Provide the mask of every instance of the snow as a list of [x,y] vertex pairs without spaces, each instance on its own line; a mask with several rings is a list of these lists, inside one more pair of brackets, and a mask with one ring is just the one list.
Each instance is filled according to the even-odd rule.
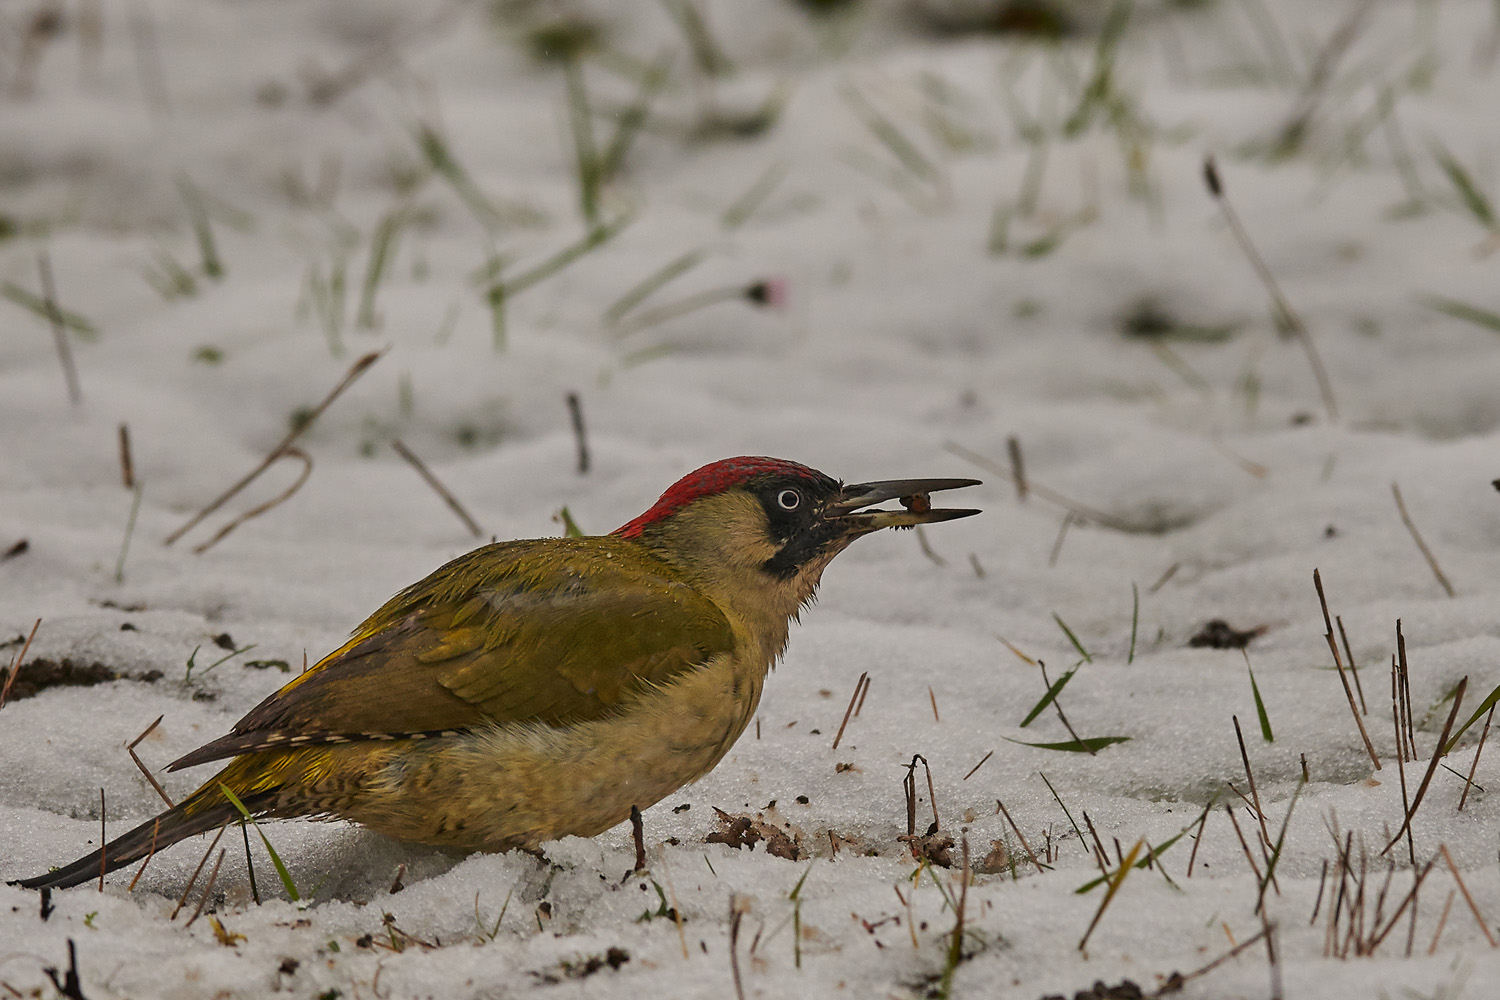
[[[489,537],[556,535],[564,505],[587,532],[614,529],[697,464],[738,453],[784,455],[847,480],[978,475],[988,482],[954,502],[986,513],[925,532],[940,564],[908,532],[872,536],[837,558],[768,685],[756,723],[715,771],[644,813],[650,873],[634,876],[629,827],[527,853],[466,858],[393,842],[346,824],[277,821],[262,827],[309,901],[290,902],[253,835],[257,906],[236,832],[201,918],[170,914],[207,845],[198,838],[156,856],[131,892],[132,870],[51,897],[0,886],[0,988],[45,997],[73,942],[86,997],[732,996],[732,939],[746,996],[923,996],[941,988],[962,864],[914,873],[901,783],[916,753],[930,765],[941,831],[967,839],[975,866],[1001,840],[1017,863],[971,880],[952,995],[1033,998],[1193,972],[1261,931],[1260,886],[1222,806],[1232,804],[1261,876],[1266,863],[1232,720],[1238,717],[1271,842],[1291,812],[1265,908],[1278,962],[1259,943],[1183,986],[1182,997],[1497,996],[1500,962],[1443,859],[1371,957],[1326,954],[1337,828],[1369,852],[1365,936],[1391,919],[1414,880],[1406,843],[1380,854],[1404,816],[1387,671],[1399,618],[1407,642],[1417,758],[1404,766],[1409,796],[1423,779],[1460,678],[1469,678],[1459,722],[1500,682],[1500,401],[1495,331],[1431,307],[1437,298],[1496,312],[1496,237],[1441,163],[1446,156],[1494,203],[1500,23],[1493,3],[1137,3],[1109,77],[1115,110],[1066,129],[1093,70],[1107,6],[1079,3],[1077,36],[1056,44],[930,25],[985,4],[864,2],[823,20],[790,3],[697,3],[733,72],[706,78],[666,5],[143,2],[118,8],[79,0],[28,56],[33,10],[6,10],[0,153],[0,281],[37,296],[45,250],[61,304],[99,329],[70,336],[84,399],[71,406],[47,323],[6,294],[0,343],[0,551],[29,544],[0,563],[0,642],[39,627],[26,659],[101,663],[128,679],[10,701],[0,715],[0,877],[28,877],[92,849],[104,787],[112,833],[154,815],[160,802],[123,747],[163,715],[136,751],[153,770],[216,736],[392,594],[475,542],[390,444],[401,438],[463,502]],[[667,81],[598,210],[621,233],[509,300],[501,340],[475,274],[497,256],[512,280],[583,237],[563,71],[527,53],[527,32],[560,18],[596,22],[607,45],[584,64],[601,148],[659,52],[675,54]],[[1419,870],[1445,845],[1491,935],[1499,929],[1500,753],[1485,753],[1459,812],[1478,725],[1436,772],[1411,827]],[[314,469],[295,497],[194,554],[229,518],[286,490],[298,469],[285,461],[173,547],[161,541],[263,457],[365,351],[385,352],[298,440]],[[1268,297],[1200,178],[1212,152],[1235,210],[1322,355],[1339,413],[1327,413],[1301,343],[1278,333]],[[727,300],[634,330],[601,318],[623,295],[691,250],[703,258],[641,302],[634,315],[713,291],[784,279],[784,305]],[[1153,870],[1131,870],[1081,950],[1105,890],[1074,893],[1099,871],[1058,800],[1081,826],[1085,810],[1110,855],[1188,831]],[[1020,727],[1046,686],[997,636],[1060,677],[1080,660],[1059,619],[1089,653],[1058,700],[1080,736],[1129,736],[1093,756],[1019,745],[1070,739],[1054,709]],[[1362,671],[1374,770],[1330,661],[1311,575],[1316,567]],[[796,828],[807,861],[711,842],[717,808]],[[423,159],[414,136],[431,127],[501,217],[487,224]],[[1268,153],[1338,32],[1352,23],[1297,150]],[[1246,650],[1275,740],[1262,739],[1245,655],[1187,644],[1211,618],[1260,632]],[[357,323],[375,232],[391,211],[403,213],[366,328]],[[133,494],[121,485],[116,430],[128,424],[141,506],[121,564]],[[733,137],[705,125],[750,117],[777,93],[786,105],[769,129]],[[206,276],[188,205],[197,191],[225,273]],[[907,165],[861,118],[864,100],[921,153]],[[1446,595],[1399,517],[1392,482],[1456,592]],[[1210,338],[1129,334],[1148,306]],[[593,465],[579,475],[565,394],[581,397]],[[1013,436],[1034,486],[1024,503],[1003,470]],[[871,690],[836,751],[832,740],[862,671]],[[1037,485],[1105,515],[1069,525]],[[192,276],[192,294],[158,292],[168,259]],[[995,804],[1052,864],[1038,874]],[[917,834],[931,821],[925,772],[918,766]],[[158,775],[178,798],[205,773]],[[722,224],[727,208],[753,203],[742,225]]]

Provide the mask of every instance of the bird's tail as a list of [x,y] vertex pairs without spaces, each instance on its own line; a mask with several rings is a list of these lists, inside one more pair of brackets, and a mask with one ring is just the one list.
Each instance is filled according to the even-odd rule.
[[[217,775],[180,803],[109,842],[103,847],[69,864],[34,877],[10,883],[27,889],[64,888],[75,886],[134,862],[189,837],[213,829],[240,817],[240,810],[223,794]],[[242,795],[241,800],[252,815],[261,810],[273,793],[268,792],[258,795]]]

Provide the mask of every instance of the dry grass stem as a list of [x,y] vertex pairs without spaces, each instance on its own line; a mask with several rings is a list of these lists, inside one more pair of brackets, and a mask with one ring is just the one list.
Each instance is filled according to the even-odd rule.
[[125,489],[130,490],[135,488],[135,482],[131,445],[128,425],[122,422],[118,427],[118,437],[122,482]]
[[340,381],[317,406],[312,409],[252,471],[201,510],[166,538],[164,544],[170,545],[215,512],[257,478],[277,460],[291,449],[293,444],[342,393],[384,354],[384,350],[366,354],[354,362]]
[[1410,827],[1411,821],[1421,804],[1446,747],[1448,739],[1463,699],[1468,680],[1466,675],[1459,682],[1453,693],[1453,704],[1426,771],[1403,821],[1402,827],[1381,852],[1383,856]]
[[1226,804],[1226,812],[1230,819],[1245,856],[1258,883],[1263,877],[1250,849],[1236,818],[1232,807]]
[[62,312],[58,305],[49,253],[44,250],[39,252],[37,260],[42,292],[42,303],[51,327],[55,344],[64,373],[70,401],[75,407],[82,404],[82,391]]
[[1078,951],[1086,953],[1087,942],[1126,877],[1134,865],[1145,844],[1144,838],[1138,840],[1126,857],[1122,859],[1121,863],[1107,883],[1106,893],[1100,905],[1078,945]]
[[729,898],[729,930],[728,935],[729,955],[736,996],[739,1000],[744,1000],[745,996],[742,981],[737,951],[739,931],[744,911],[740,905],[738,895],[732,891]]
[[1197,852],[1202,840],[1203,833],[1206,826],[1206,820],[1211,810],[1206,808],[1200,818],[1198,825],[1198,829],[1194,837],[1194,841],[1190,856],[1186,877],[1191,878],[1196,857]]
[[391,440],[392,448],[410,465],[457,516],[474,537],[482,539],[484,532],[454,495],[441,483],[420,458],[413,453],[398,437]]
[[135,749],[163,720],[164,715],[159,715],[147,728],[125,747],[131,758],[143,775],[169,808],[173,808],[174,804],[159,782],[136,754]]
[[1329,421],[1338,422],[1339,415],[1330,380],[1308,329],[1282,292],[1270,270],[1254,246],[1225,192],[1213,156],[1208,156],[1204,162],[1204,177],[1210,192],[1218,204],[1235,239],[1270,295],[1278,313],[1279,320],[1296,335],[1303,347],[1318,387]]
[[1437,948],[1451,909],[1452,904],[1457,895],[1457,889],[1451,890],[1446,899],[1430,945],[1427,954],[1431,955],[1435,954]]
[[42,620],[38,617],[29,633],[25,642],[11,664],[4,685],[0,689],[0,709],[4,706],[21,667]]
[[1422,537],[1410,516],[1397,483],[1392,482],[1391,488],[1402,522],[1406,527],[1437,580],[1449,598],[1456,597],[1454,588],[1440,567],[1434,555]]
[[946,560],[933,549],[922,525],[915,525],[915,533],[922,554],[936,565],[944,568],[947,564]]
[[1325,624],[1325,638],[1332,653],[1338,674],[1351,710],[1366,750],[1376,770],[1381,770],[1381,764],[1372,744],[1355,703],[1355,698],[1344,668],[1341,656],[1333,635],[1333,627],[1319,571],[1315,567],[1313,577]]
[[153,831],[151,843],[147,854],[128,886],[127,892],[133,892],[137,883],[154,856],[159,832],[160,821],[158,817],[153,823]]
[[[1402,718],[1400,699],[1400,670],[1396,657],[1392,656],[1391,685],[1393,721],[1397,743],[1397,758],[1399,782],[1403,804],[1403,814],[1410,813],[1410,803],[1404,767],[1405,754],[1402,745],[1403,741]],[[1409,826],[1406,832],[1409,851],[1409,862],[1415,867],[1415,855],[1413,838]]]
[[1181,567],[1181,562],[1174,562],[1147,590],[1147,596],[1156,594],[1164,585],[1172,579]]
[[1466,781],[1465,787],[1457,807],[1458,811],[1462,811],[1470,791],[1474,786],[1473,780],[1484,744],[1490,730],[1492,720],[1495,713],[1496,705],[1492,705],[1486,719]]
[[837,750],[847,725],[854,712],[857,701],[861,700],[862,695],[868,684],[868,672],[862,672],[851,695],[849,703],[833,742],[831,748]]
[[935,694],[930,684],[928,687],[929,696],[935,722],[940,724],[941,720],[939,714],[938,707],[936,703]]
[[1334,617],[1350,672],[1353,678],[1356,692],[1358,696],[1362,713],[1368,716],[1368,707],[1363,693],[1359,669],[1355,661],[1349,641],[1340,615]]
[[200,914],[208,900],[214,886],[223,861],[227,853],[227,849],[221,849],[209,876],[194,912],[184,927],[190,927]]
[[568,392],[565,398],[575,439],[577,458],[577,470],[580,475],[586,474],[590,467],[590,455],[580,397],[577,392]]
[[[1044,500],[1072,513],[1079,520],[1096,523],[1115,530],[1130,532],[1135,530],[1134,526],[1102,511],[1072,500],[1028,477],[1027,482],[1028,493],[1037,495]],[[951,441],[945,443],[945,450],[1003,478],[1014,480],[1015,470]]]
[[310,476],[313,468],[312,459],[298,447],[288,447],[277,458],[296,458],[304,464],[298,476],[288,488],[280,494],[244,512],[224,525],[208,540],[194,547],[193,554],[200,554],[216,544],[241,525],[273,509],[291,498],[302,486]]
[[1445,844],[1440,844],[1439,850],[1476,922],[1492,948],[1500,947],[1500,943],[1494,937],[1463,880],[1460,872]]
[[1049,554],[1048,561],[1049,568],[1055,567],[1068,531],[1076,519],[1073,511],[1067,511],[1060,525],[1059,530]]
[[988,759],[993,755],[994,750],[989,750],[974,767],[966,774],[962,780],[966,781],[970,777],[979,770]]
[[1023,834],[1004,806],[1002,801],[997,799],[997,807],[1019,840],[1029,859],[1037,869],[1038,873],[1043,873],[1045,869],[1032,850]]
[[205,864],[222,837],[227,825],[220,825],[214,838],[190,877],[175,907],[169,916],[169,920],[174,920],[182,908]]
[[635,851],[635,862],[631,874],[636,874],[646,870],[646,858],[642,815],[638,806],[632,804],[629,817]]
[[1012,435],[1007,438],[1006,445],[1018,501],[1023,502],[1027,499],[1028,489],[1020,443],[1018,437]]
[[105,791],[102,786],[99,791],[101,808],[100,823],[101,832],[100,839],[101,846],[100,851],[100,868],[98,880],[98,890],[101,894],[104,890],[104,883],[107,867],[107,853],[105,846],[108,842],[106,831],[106,810]]

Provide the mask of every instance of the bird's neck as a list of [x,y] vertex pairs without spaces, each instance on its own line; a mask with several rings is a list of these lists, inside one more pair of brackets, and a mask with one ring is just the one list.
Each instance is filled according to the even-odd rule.
[[696,590],[710,598],[724,612],[742,642],[755,645],[754,656],[768,667],[786,645],[790,623],[801,607],[812,599],[827,560],[803,568],[790,576],[777,577],[763,567],[778,551],[767,534],[765,516],[752,497],[729,494],[700,501],[674,515],[671,521],[643,532],[639,540],[680,572]]

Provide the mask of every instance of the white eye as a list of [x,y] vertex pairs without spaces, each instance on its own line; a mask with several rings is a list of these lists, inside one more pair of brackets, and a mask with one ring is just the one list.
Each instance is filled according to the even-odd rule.
[[789,511],[797,509],[801,502],[801,495],[795,490],[787,489],[780,492],[777,497],[778,505],[783,509]]

